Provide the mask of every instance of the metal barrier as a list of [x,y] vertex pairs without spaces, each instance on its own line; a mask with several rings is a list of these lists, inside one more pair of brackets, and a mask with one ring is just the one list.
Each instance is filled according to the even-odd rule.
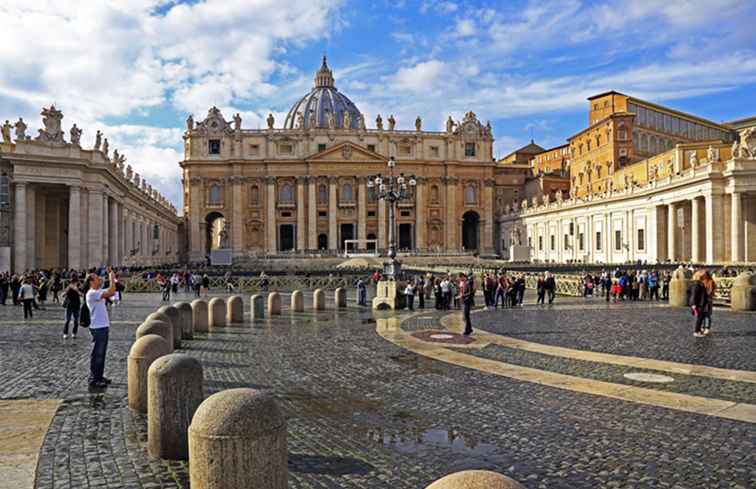
[[[267,278],[267,290],[294,290],[299,289],[312,290],[317,289],[334,290],[340,287],[351,287],[356,279],[349,277],[312,277],[286,276],[272,276]],[[140,277],[131,277],[123,280],[126,292],[160,292],[160,286],[155,280],[145,280]],[[264,290],[261,284],[262,280],[258,277],[239,277],[231,281],[234,292],[258,292]],[[211,290],[225,290],[227,283],[223,277],[211,277],[209,281]]]

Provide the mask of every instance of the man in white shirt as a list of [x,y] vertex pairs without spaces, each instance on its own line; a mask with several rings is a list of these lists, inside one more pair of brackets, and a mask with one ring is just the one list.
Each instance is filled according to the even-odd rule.
[[104,377],[104,372],[109,332],[109,318],[106,303],[107,299],[115,295],[116,287],[115,275],[109,266],[107,270],[109,281],[109,289],[102,289],[103,279],[98,275],[92,273],[88,279],[89,290],[86,294],[86,303],[90,313],[90,324],[89,328],[93,344],[91,355],[89,385],[93,387],[102,388],[110,384],[110,380]]

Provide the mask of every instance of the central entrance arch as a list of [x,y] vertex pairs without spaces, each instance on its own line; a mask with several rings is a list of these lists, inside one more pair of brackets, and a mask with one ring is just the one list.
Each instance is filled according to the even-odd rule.
[[462,220],[462,244],[465,251],[473,251],[479,249],[479,234],[480,218],[477,212],[471,210],[465,213]]
[[205,238],[206,247],[205,254],[209,255],[212,250],[229,246],[228,237],[223,233],[226,228],[226,223],[225,218],[220,212],[211,212],[206,217],[206,240]]

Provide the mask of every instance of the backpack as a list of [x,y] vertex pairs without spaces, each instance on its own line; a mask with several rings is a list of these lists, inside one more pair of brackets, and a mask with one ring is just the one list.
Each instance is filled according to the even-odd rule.
[[79,321],[79,325],[84,328],[88,328],[90,326],[91,322],[90,312],[86,302],[84,300],[80,310]]
[[701,295],[703,292],[703,286],[699,282],[695,282],[690,285],[686,293],[687,297],[687,302],[688,306],[696,306],[700,303]]

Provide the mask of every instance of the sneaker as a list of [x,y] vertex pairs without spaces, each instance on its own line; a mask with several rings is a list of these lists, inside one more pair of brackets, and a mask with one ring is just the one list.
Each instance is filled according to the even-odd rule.
[[102,382],[103,382],[107,385],[108,385],[112,383],[112,380],[109,378],[103,377]]
[[694,337],[703,337],[704,335],[704,334],[699,332],[695,332],[694,335]]
[[711,332],[710,328],[707,328],[703,330],[703,334],[707,336],[711,333]]
[[71,337],[72,339],[76,339],[77,335],[76,334],[72,334]]
[[100,380],[98,381],[90,382],[89,385],[90,387],[97,388],[103,388],[107,387],[108,383],[107,384],[104,380]]
[[67,334],[63,334],[63,338],[65,341],[68,337],[68,336]]

